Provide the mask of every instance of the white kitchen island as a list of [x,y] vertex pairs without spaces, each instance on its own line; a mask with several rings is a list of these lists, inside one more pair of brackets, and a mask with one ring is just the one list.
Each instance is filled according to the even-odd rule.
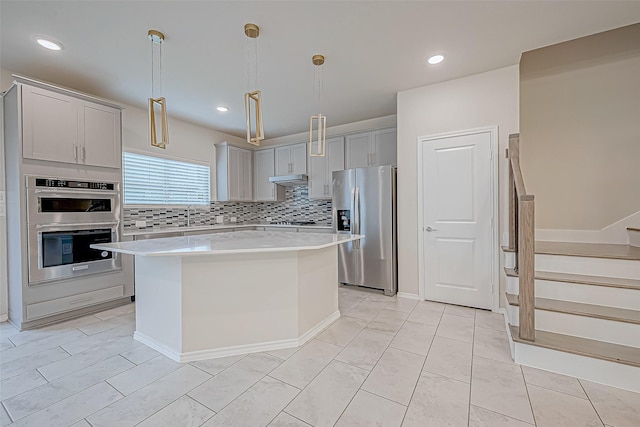
[[135,255],[136,330],[134,338],[173,359],[182,362],[300,346],[340,316],[338,308],[338,278],[337,245],[359,239],[363,236],[326,234],[255,231],[234,232],[93,245],[92,248]]

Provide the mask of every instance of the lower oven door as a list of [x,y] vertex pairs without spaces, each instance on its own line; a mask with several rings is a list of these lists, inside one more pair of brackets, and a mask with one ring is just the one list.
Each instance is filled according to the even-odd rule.
[[78,224],[37,224],[29,226],[29,286],[60,280],[119,270],[121,269],[121,260],[119,254],[90,248],[91,244],[115,242],[119,240],[118,222]]

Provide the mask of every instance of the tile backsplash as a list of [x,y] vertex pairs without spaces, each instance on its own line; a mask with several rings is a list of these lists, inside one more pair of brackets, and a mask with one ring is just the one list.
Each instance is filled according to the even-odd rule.
[[[281,202],[211,202],[209,209],[199,206],[196,212],[191,211],[190,222],[192,226],[216,224],[216,216],[223,215],[225,223],[230,222],[231,217],[236,217],[236,222],[267,222],[267,217],[270,217],[272,222],[285,221],[315,221],[317,225],[331,225],[331,200],[308,200],[308,186],[297,186],[295,187],[287,187],[285,200]],[[182,227],[187,226],[187,210],[183,208],[164,208],[154,207],[146,208],[142,207],[130,208],[125,206],[123,210],[123,224],[125,230]],[[145,227],[136,227],[136,221],[145,221]]]

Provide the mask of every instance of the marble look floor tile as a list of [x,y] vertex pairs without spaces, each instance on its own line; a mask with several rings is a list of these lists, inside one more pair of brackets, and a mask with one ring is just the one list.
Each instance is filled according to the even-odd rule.
[[58,427],[56,426],[65,427],[71,425],[81,420],[91,414],[117,401],[123,397],[114,389],[105,382],[102,382],[60,401],[46,408],[16,422],[11,425],[13,427],[30,427],[37,426]]
[[390,335],[384,334],[370,330],[364,328],[336,357],[337,360],[371,371],[388,346],[392,339]]
[[596,410],[605,424],[617,427],[637,427],[640,423],[640,394],[595,383],[584,380],[580,380],[581,384]]
[[4,408],[1,404],[0,406],[0,427],[3,427],[9,425],[12,421],[9,417]]
[[47,383],[46,379],[36,370],[28,371],[22,374],[11,377],[0,381],[0,401],[2,401]]
[[66,343],[75,341],[87,335],[76,329],[68,331],[65,331],[58,334],[48,336],[40,340],[30,342],[16,347],[10,348],[2,352],[0,356],[0,362],[4,364],[30,355],[57,347]]
[[389,302],[385,308],[392,310],[405,312],[410,313],[415,308],[419,301],[405,298],[397,298],[395,301]]
[[83,368],[88,367],[100,361],[129,350],[143,344],[133,339],[133,337],[128,336],[106,343],[105,345],[94,348],[46,365],[39,368],[40,373],[49,381],[57,379]]
[[83,419],[73,424],[71,427],[91,427],[91,425],[85,420]]
[[54,348],[30,355],[5,363],[0,364],[0,378],[5,380],[14,376],[22,374],[44,366],[70,357],[68,353],[63,350],[59,347],[54,347]]
[[415,386],[418,380],[425,358],[426,357],[392,348],[388,348],[363,385],[362,389],[377,395],[394,401],[404,405],[408,405]]
[[121,353],[122,356],[133,363],[137,365],[143,363],[156,357],[160,355],[159,352],[146,345],[142,345]]
[[87,316],[82,318],[74,319],[60,323],[40,328],[23,331],[14,335],[9,338],[16,346],[26,345],[25,344],[57,335],[63,332],[73,330],[82,325],[86,325],[97,322],[101,322],[101,320],[93,316]]
[[522,368],[526,383],[530,385],[534,385],[585,399],[588,399],[578,379],[563,375],[526,366],[522,366]]
[[467,383],[471,383],[472,352],[473,344],[442,337],[436,336],[434,340],[424,365],[423,370]]
[[567,425],[572,425],[584,427],[602,427],[603,425],[589,400],[579,398],[533,385],[528,385],[529,396],[537,427],[553,427]]
[[505,331],[501,331],[483,328],[475,328],[473,352],[475,356],[477,356],[500,361],[508,362],[512,361],[508,337]]
[[407,410],[403,425],[407,427],[423,427],[455,426],[466,427],[468,423],[469,399],[469,384],[423,371]]
[[4,337],[0,337],[0,355],[6,350],[16,347],[15,346],[9,339],[10,338],[2,336]]
[[473,342],[474,324],[474,318],[450,315],[444,313],[441,319],[435,335],[467,342]]
[[196,427],[200,426],[206,421],[212,417],[215,413],[187,396],[182,396],[170,404],[143,421],[136,427]]
[[106,320],[77,328],[87,335],[92,335],[103,332],[107,330],[112,329],[118,327],[129,325],[135,325],[135,313],[130,313],[119,316],[110,318]]
[[249,355],[188,393],[188,395],[200,403],[212,410],[218,412],[256,383],[280,364],[282,360],[275,357],[262,353],[258,353]]
[[407,320],[395,336],[390,345],[391,347],[426,356],[428,352],[435,334],[437,327],[429,325],[413,322]]
[[482,310],[478,309],[475,314],[475,327],[479,327],[498,330],[499,331],[506,331],[506,327],[504,317],[504,315],[499,313],[494,313],[490,311],[486,310]]
[[532,425],[516,419],[479,407],[472,405],[470,406],[469,427],[531,427]]
[[354,308],[353,308],[347,312],[347,316],[362,319],[368,321],[372,320],[388,303],[379,301],[372,301],[366,300],[356,305]]
[[342,316],[316,337],[315,339],[341,346],[345,346],[364,328],[368,321],[351,317]]
[[316,427],[327,426],[333,426],[367,377],[368,371],[337,361],[333,361],[285,408],[286,412]]
[[286,360],[290,357],[302,347],[295,347],[291,348],[268,351],[267,353],[274,356],[284,360]]
[[5,338],[6,338],[19,333],[20,331],[8,321],[3,321],[5,322],[0,322],[0,337]]
[[181,364],[170,359],[163,355],[161,355],[153,359],[130,369],[107,380],[107,382],[122,394],[126,396],[136,391],[175,370],[181,367]]
[[359,390],[338,421],[335,425],[337,427],[367,427],[371,426],[392,427],[400,427],[407,408],[402,405],[364,391]]
[[109,406],[86,418],[93,427],[116,426],[121,427],[134,426],[166,406],[194,388],[211,378],[210,375],[190,365],[185,365],[179,369]]
[[230,356],[218,358],[199,361],[191,362],[191,366],[192,365],[214,376],[246,357],[248,355],[233,355],[235,356]]
[[232,402],[207,422],[203,427],[224,426],[262,426],[266,425],[276,417],[292,400],[301,391],[296,388],[270,377],[265,377]]
[[486,359],[473,356],[471,392],[471,404],[533,424],[534,421],[522,372],[519,365]]
[[113,341],[126,337],[132,337],[135,329],[135,325],[127,325],[119,327],[113,328],[97,334],[85,337],[69,343],[62,345],[63,349],[72,355],[78,354],[97,347],[103,346]]
[[455,315],[464,317],[475,318],[475,309],[473,308],[463,306],[451,305],[447,305],[444,310],[444,314],[449,315]]
[[45,384],[9,399],[3,402],[7,410],[13,419],[20,419],[56,403],[81,391],[97,384],[134,366],[133,364],[120,356],[116,356],[106,359],[84,369],[79,370],[52,382]]
[[94,316],[102,320],[108,320],[115,317],[119,317],[123,315],[131,313],[135,313],[135,303],[130,303],[124,305],[113,308],[94,314]]
[[409,313],[384,309],[365,327],[368,329],[387,334],[394,335],[397,333],[409,315]]
[[365,290],[364,292],[367,296],[367,300],[370,301],[376,301],[389,303],[394,301],[397,300],[397,296],[386,296],[382,291],[374,290],[367,291]]
[[439,323],[443,313],[445,306],[438,303],[424,301],[418,303],[407,319],[409,321],[428,325],[437,326]]
[[270,376],[301,389],[307,386],[312,379],[329,364],[343,348],[323,341],[316,340],[312,340],[272,372]]
[[290,415],[285,412],[281,412],[269,425],[269,427],[310,427],[310,425]]

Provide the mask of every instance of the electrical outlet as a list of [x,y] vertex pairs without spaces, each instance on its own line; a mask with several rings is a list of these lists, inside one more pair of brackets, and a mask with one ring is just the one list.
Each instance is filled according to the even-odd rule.
[[142,228],[146,227],[146,221],[142,220],[136,220],[135,222],[135,226],[138,228]]
[[266,217],[266,222],[272,222],[272,217]]
[[224,217],[223,215],[219,215],[215,217],[215,220],[217,224],[222,224],[224,221]]
[[237,217],[230,217],[230,222],[235,223],[237,221]]

